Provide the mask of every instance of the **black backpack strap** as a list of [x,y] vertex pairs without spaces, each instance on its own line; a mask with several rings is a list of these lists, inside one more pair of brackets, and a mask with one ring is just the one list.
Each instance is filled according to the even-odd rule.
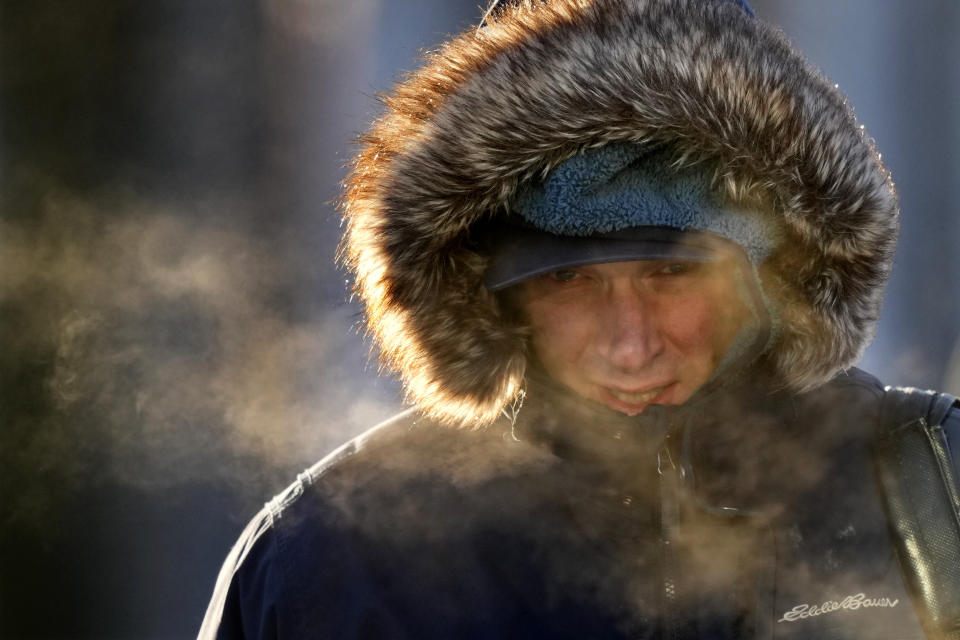
[[957,399],[949,395],[913,389],[888,387],[881,408],[880,430],[875,441],[874,456],[885,499],[885,504],[900,563],[916,609],[928,637],[932,639],[960,640],[960,491],[942,425]]

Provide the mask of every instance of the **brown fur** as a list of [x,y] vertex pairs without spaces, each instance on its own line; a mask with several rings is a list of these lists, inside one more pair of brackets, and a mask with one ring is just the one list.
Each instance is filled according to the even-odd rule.
[[388,110],[366,136],[346,184],[342,207],[347,225],[340,255],[355,279],[355,289],[365,305],[367,325],[381,351],[382,363],[401,374],[412,401],[431,417],[455,424],[486,424],[495,418],[521,387],[526,362],[524,330],[504,321],[495,300],[480,283],[485,259],[469,249],[468,232],[479,220],[506,214],[519,182],[544,173],[581,149],[614,141],[673,145],[680,163],[718,160],[717,184],[732,202],[759,208],[781,218],[790,237],[762,268],[764,288],[782,311],[782,329],[770,358],[784,386],[798,390],[813,389],[856,360],[873,335],[899,223],[893,182],[844,97],[796,52],[781,33],[748,16],[731,3],[696,0],[553,0],[510,8],[479,33],[467,31],[436,52],[386,99]]

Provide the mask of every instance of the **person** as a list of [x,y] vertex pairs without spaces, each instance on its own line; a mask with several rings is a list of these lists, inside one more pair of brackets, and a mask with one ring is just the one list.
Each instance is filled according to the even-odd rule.
[[[741,0],[553,0],[502,5],[483,27],[452,39],[387,97],[387,112],[367,134],[345,188],[343,254],[384,364],[401,374],[412,408],[343,446],[304,473],[252,520],[223,565],[200,638],[726,638],[911,639],[956,636],[955,595],[942,588],[935,554],[950,553],[949,543],[931,544],[905,513],[936,489],[957,496],[948,441],[960,436],[960,411],[948,396],[896,393],[853,365],[873,334],[896,240],[898,211],[893,181],[843,96]],[[955,534],[956,509],[922,511],[938,541]],[[941,466],[927,465],[922,448],[899,449],[890,435],[928,435]],[[935,410],[893,420],[904,399],[930,399]],[[884,466],[884,451],[922,464]],[[916,479],[897,480],[902,470],[923,470]]]

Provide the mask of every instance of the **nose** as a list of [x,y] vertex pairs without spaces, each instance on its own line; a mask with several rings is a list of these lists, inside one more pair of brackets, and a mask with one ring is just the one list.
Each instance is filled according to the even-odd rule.
[[606,337],[601,339],[601,354],[614,369],[630,373],[641,371],[652,363],[664,349],[664,343],[658,320],[655,301],[650,296],[629,280],[616,283],[608,290],[604,307]]

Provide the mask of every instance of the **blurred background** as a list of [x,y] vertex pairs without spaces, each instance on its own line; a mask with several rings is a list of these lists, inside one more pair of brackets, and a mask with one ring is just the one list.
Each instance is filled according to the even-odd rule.
[[[353,150],[351,141],[381,110],[375,98],[447,35],[478,24],[482,0],[109,0],[0,2],[0,472],[0,638],[190,638],[197,631],[221,561],[248,519],[301,470],[347,439],[400,409],[397,382],[379,377],[333,257],[340,230],[333,203]],[[886,381],[960,392],[960,179],[960,4],[949,0],[752,0],[759,17],[778,25],[848,94],[895,176],[902,203],[901,242],[878,336],[861,364]]]

